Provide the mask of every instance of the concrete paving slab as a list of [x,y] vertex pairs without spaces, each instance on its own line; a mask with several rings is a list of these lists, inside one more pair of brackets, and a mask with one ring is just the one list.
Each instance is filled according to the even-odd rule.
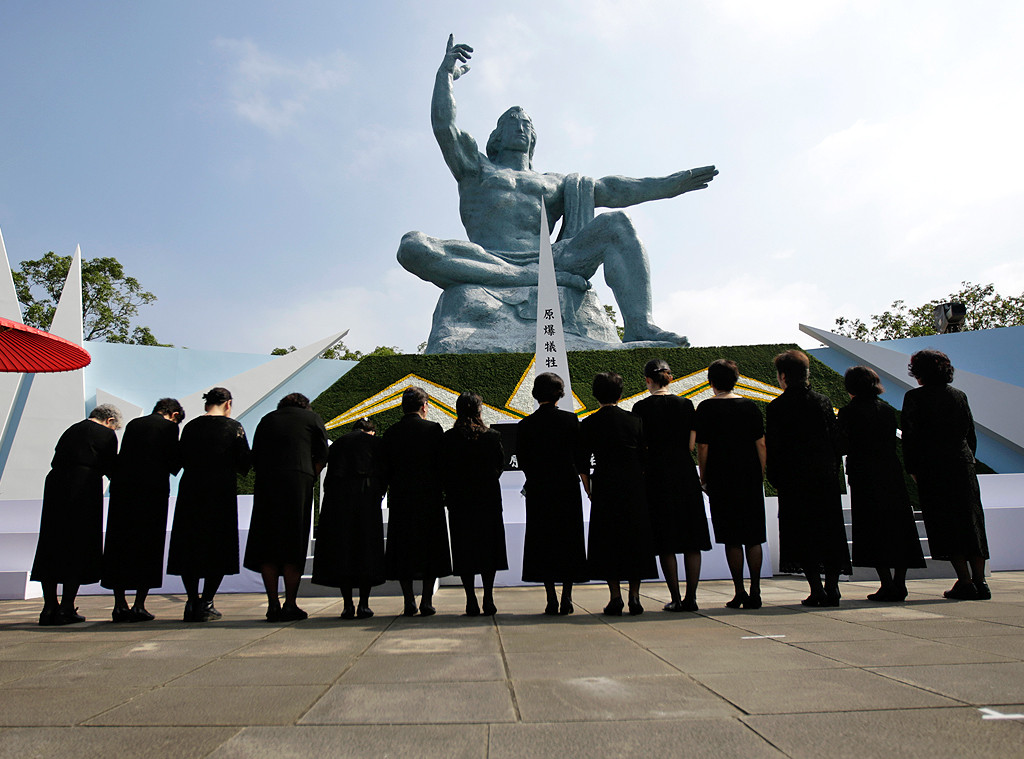
[[197,657],[214,658],[227,655],[242,648],[246,643],[236,640],[192,640],[186,641],[149,639],[151,640],[136,641],[126,646],[104,650],[100,657],[122,660],[141,660],[175,658],[186,658],[191,659]]
[[1024,702],[1024,662],[990,663],[871,668],[870,671],[977,706],[988,706],[994,704],[1011,704]]
[[879,629],[915,637],[931,639],[1007,635],[1021,635],[1021,630],[1016,626],[982,620],[943,616],[933,620],[881,621],[869,621],[862,624]]
[[882,646],[874,641],[831,642],[794,644],[800,648],[847,664],[864,667],[967,663],[972,662],[995,662],[1012,661],[1012,658],[979,649],[971,650],[945,642],[924,640],[915,638],[903,638],[887,641]]
[[789,671],[771,671],[758,673],[756,680],[745,674],[714,674],[692,673],[692,677],[749,714],[763,714],[837,712],[873,709],[903,709],[957,705],[951,699],[862,670],[850,668]]
[[330,685],[355,661],[355,657],[318,657],[268,657],[257,660],[250,658],[225,658],[211,661],[167,683],[172,687],[259,686],[268,687],[283,685]]
[[649,721],[626,721],[587,723],[529,724],[491,725],[488,759],[561,759],[580,756],[603,757],[652,756],[727,759],[776,759],[785,756],[736,720],[717,719],[713,720]]
[[901,637],[900,633],[869,625],[858,624],[813,614],[807,614],[797,619],[768,621],[757,618],[745,618],[736,622],[737,628],[744,630],[746,635],[784,635],[786,641],[791,643],[819,641],[851,641],[855,640],[878,641],[894,640]]
[[615,677],[647,675],[678,674],[677,670],[652,654],[639,648],[625,649],[607,649],[597,652],[585,650],[506,653],[506,659],[512,680],[576,678],[580,677]]
[[950,639],[945,642],[952,645],[985,651],[1002,655],[1020,661],[1024,661],[1024,635],[1018,636],[1001,636],[990,636],[968,637]]
[[58,660],[38,661],[31,660],[23,661],[0,661],[0,685],[14,684],[24,678],[34,676],[52,669],[69,663]]
[[970,708],[907,709],[889,712],[878,711],[745,717],[743,721],[773,745],[795,759],[858,759],[893,756],[909,759],[932,759],[951,756],[1000,757],[1020,756],[1024,742],[1024,725],[1010,720],[983,720],[978,710]]
[[284,635],[279,633],[233,649],[227,656],[234,658],[291,657],[347,657],[361,654],[371,642],[364,636],[353,637],[340,634],[330,638],[296,635]]
[[0,649],[0,661],[57,660],[75,660],[101,655],[110,650],[123,647],[123,643],[114,639],[94,642],[84,637],[78,638],[63,636],[52,636],[45,639],[36,639]]
[[90,725],[194,725],[276,725],[293,724],[316,700],[324,691],[322,686],[298,686],[284,685],[271,688],[259,686],[224,686],[199,688],[167,687],[149,691],[86,722]]
[[500,654],[390,654],[386,655],[362,657],[342,675],[342,683],[360,683],[463,682],[505,680],[504,662]]
[[589,650],[597,650],[611,648],[627,648],[635,646],[635,642],[605,625],[598,627],[586,627],[576,626],[568,633],[565,628],[540,626],[529,632],[517,632],[509,633],[503,626],[499,626],[501,648],[507,653],[558,651],[573,650],[585,647]]
[[71,687],[150,689],[166,683],[205,664],[209,659],[197,657],[182,657],[147,659],[97,657],[62,664],[55,668],[18,680],[18,688],[51,688],[56,690]]
[[735,717],[740,713],[725,701],[688,677],[680,674],[634,677],[584,677],[560,679],[513,681],[516,700],[523,722],[551,722],[574,721],[593,722],[607,720],[660,720],[722,718]]
[[516,715],[508,686],[505,682],[463,682],[446,684],[442,690],[434,683],[341,684],[334,685],[298,722],[305,725],[320,724],[421,724],[460,723],[495,723],[516,721]]
[[27,759],[34,757],[53,757],[71,754],[77,759],[106,759],[121,756],[143,759],[196,759],[207,756],[225,741],[238,732],[238,728],[211,727],[176,727],[117,727],[100,729],[80,727],[32,729],[11,729],[0,732],[0,756]]
[[492,654],[500,652],[500,642],[495,627],[468,630],[439,626],[404,628],[396,625],[375,641],[366,651],[368,655],[417,653],[424,654]]
[[488,729],[487,725],[396,725],[390,726],[353,725],[349,726],[304,726],[285,728],[252,727],[242,730],[211,754],[211,759],[249,759],[260,756],[281,757],[305,757],[309,756],[362,758],[399,757],[406,759],[430,759],[436,757],[455,759],[484,759],[487,755]]
[[127,701],[139,693],[139,689],[84,687],[55,689],[45,688],[27,688],[5,687],[3,694],[3,707],[0,711],[0,725],[11,726],[48,726],[75,725]]
[[722,642],[712,647],[651,648],[651,652],[686,673],[747,673],[786,670],[804,670],[843,667],[842,663],[773,639],[740,640]]

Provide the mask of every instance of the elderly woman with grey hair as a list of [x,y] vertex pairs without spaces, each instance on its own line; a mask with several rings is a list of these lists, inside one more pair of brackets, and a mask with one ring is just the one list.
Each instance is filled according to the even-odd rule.
[[[56,446],[50,472],[45,479],[39,538],[30,578],[42,584],[44,601],[38,624],[46,626],[64,625],[85,621],[74,606],[79,586],[100,581],[102,562],[103,523],[103,476],[109,476],[114,468],[118,444],[115,431],[121,427],[122,414],[115,406],[103,404],[96,407],[86,419],[71,426],[62,434]],[[63,594],[58,601],[57,585],[62,585]]]

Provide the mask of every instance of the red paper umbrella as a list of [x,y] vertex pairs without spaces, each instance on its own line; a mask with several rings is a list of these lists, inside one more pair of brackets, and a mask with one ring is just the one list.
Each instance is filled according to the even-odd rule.
[[82,368],[92,362],[89,353],[71,341],[21,323],[0,317],[0,371],[9,372],[29,373],[70,371]]

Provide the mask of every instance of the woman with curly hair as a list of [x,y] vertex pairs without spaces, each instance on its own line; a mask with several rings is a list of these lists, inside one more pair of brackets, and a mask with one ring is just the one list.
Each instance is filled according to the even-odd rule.
[[905,393],[902,414],[904,455],[907,470],[917,483],[932,558],[950,561],[957,576],[955,585],[943,594],[946,598],[958,600],[988,600],[992,594],[984,578],[985,562],[989,556],[986,532],[974,457],[977,441],[973,419],[966,394],[950,385],[955,372],[947,355],[937,350],[922,350],[913,354],[908,369],[920,386]]

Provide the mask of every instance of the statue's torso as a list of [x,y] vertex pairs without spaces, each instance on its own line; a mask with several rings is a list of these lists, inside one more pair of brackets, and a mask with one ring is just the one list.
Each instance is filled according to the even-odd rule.
[[550,226],[562,215],[564,176],[559,174],[543,174],[530,170],[518,170],[498,166],[485,159],[481,163],[479,173],[463,178],[459,184],[460,202],[460,214],[470,240],[489,251],[537,251],[541,197],[545,201]]

